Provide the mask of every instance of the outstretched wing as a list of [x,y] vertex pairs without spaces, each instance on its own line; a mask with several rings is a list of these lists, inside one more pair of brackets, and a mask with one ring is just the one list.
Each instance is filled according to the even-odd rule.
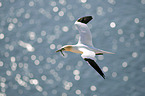
[[94,60],[87,58],[83,59],[88,62],[100,75],[105,79],[105,75],[104,74],[100,68],[96,63]]
[[88,62],[99,74],[105,79],[105,75],[104,74],[100,68],[96,63],[94,60],[95,58],[95,52],[88,50],[84,48],[80,48],[79,51],[80,49],[83,53],[81,56],[84,60]]
[[87,24],[92,18],[92,16],[85,16],[87,17],[83,17],[79,19],[75,22],[75,25],[77,29],[78,30],[80,35],[79,38],[78,44],[83,44],[91,46],[93,46],[92,41],[92,36],[90,30],[87,25]]

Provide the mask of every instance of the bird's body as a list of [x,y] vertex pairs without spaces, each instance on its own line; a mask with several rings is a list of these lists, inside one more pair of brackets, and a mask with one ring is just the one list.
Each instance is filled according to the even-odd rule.
[[104,53],[113,54],[113,53],[105,51],[95,48],[95,47],[82,44],[77,44],[75,45],[67,45],[63,46],[65,49],[65,51],[69,51],[75,53],[83,54],[83,51],[80,49],[84,49],[83,48],[87,50],[93,51],[96,55],[103,55]]
[[75,25],[78,30],[80,34],[78,42],[76,45],[66,45],[62,47],[58,50],[55,52],[59,52],[60,51],[63,55],[62,51],[69,51],[74,53],[78,53],[82,55],[80,56],[91,65],[105,80],[105,76],[99,67],[95,62],[95,55],[102,55],[106,53],[107,54],[113,54],[113,53],[101,50],[94,47],[92,43],[92,36],[90,30],[87,25],[87,24],[92,18],[92,16],[85,16],[87,17],[83,17],[79,19],[75,22]]

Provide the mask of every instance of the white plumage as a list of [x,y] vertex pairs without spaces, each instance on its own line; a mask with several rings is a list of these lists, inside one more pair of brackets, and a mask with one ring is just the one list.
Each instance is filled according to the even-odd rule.
[[103,55],[105,53],[109,54],[113,54],[113,53],[101,50],[94,47],[92,43],[92,36],[90,30],[87,25],[87,24],[91,19],[92,21],[92,16],[86,16],[84,17],[83,17],[79,19],[75,22],[75,25],[80,34],[78,42],[76,45],[66,45],[62,47],[58,50],[55,52],[59,52],[59,51],[64,55],[62,51],[68,51],[76,53],[82,54],[81,57],[91,65],[105,80],[105,76],[97,64],[96,65],[95,59],[95,55]]
[[90,30],[86,24],[76,21],[75,24],[76,27],[79,32],[80,36],[79,37],[78,44],[83,44],[91,46],[93,46],[92,41],[92,36]]

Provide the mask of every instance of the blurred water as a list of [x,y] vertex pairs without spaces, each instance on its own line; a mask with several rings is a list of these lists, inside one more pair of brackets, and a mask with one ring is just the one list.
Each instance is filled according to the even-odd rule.
[[[145,0],[72,0],[4,0],[0,0],[0,96],[70,96],[143,96],[145,93],[145,32]],[[105,80],[92,68],[84,61],[82,59],[79,54],[69,53],[71,52],[66,52],[64,57],[60,54],[54,51],[66,44],[73,44],[77,43],[78,33],[74,26],[74,22],[79,18],[87,15],[92,15],[94,19],[88,24],[91,30],[93,37],[93,44],[98,48],[116,53],[115,55],[108,55],[100,56],[96,57],[99,65],[103,70],[106,76]]]

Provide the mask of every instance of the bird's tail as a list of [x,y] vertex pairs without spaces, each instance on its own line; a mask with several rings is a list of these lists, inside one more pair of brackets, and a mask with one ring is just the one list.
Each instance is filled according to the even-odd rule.
[[114,53],[102,50],[99,49],[100,53],[105,54],[116,54]]

